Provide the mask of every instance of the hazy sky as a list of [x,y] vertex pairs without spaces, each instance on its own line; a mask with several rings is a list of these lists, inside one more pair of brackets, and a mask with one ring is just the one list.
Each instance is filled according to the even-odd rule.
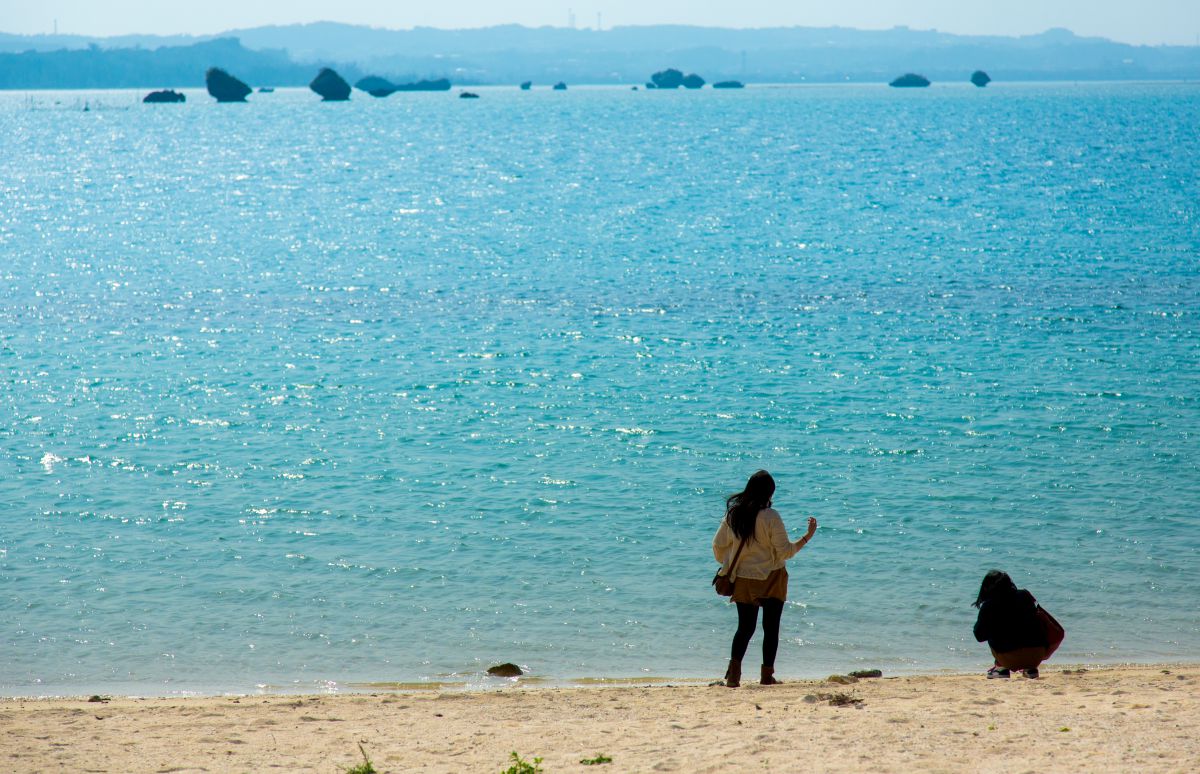
[[1030,34],[1061,26],[1083,35],[1094,35],[1131,43],[1196,45],[1200,40],[1200,0],[831,0],[820,2],[777,0],[740,0],[731,3],[706,0],[459,0],[388,2],[384,0],[21,0],[0,0],[0,31],[27,34],[53,31],[56,21],[59,32],[103,36],[127,33],[206,34],[242,27],[328,20],[393,28],[420,26],[456,28],[516,23],[532,26],[566,26],[573,11],[576,27],[596,27],[599,12],[602,26],[672,23],[738,27],[789,26],[840,26],[877,29],[899,25],[967,34]]

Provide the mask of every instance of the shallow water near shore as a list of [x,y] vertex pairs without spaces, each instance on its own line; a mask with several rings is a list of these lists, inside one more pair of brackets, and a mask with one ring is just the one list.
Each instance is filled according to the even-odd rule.
[[979,579],[992,566],[1008,570],[1067,626],[1063,663],[1195,661],[1200,651],[1200,210],[1200,88],[1192,84],[999,84],[909,91],[856,85],[668,93],[478,89],[479,101],[426,93],[321,105],[308,91],[282,90],[227,107],[191,90],[186,105],[141,106],[132,92],[0,94],[0,279],[0,693],[8,695],[329,689],[364,683],[472,683],[489,664],[514,660],[539,679],[721,676],[736,616],[711,590],[711,542],[725,498],[759,467],[777,476],[776,506],[798,538],[811,514],[822,526],[793,562],[778,672],[800,678],[875,666],[887,673],[978,668],[988,657],[970,634]]

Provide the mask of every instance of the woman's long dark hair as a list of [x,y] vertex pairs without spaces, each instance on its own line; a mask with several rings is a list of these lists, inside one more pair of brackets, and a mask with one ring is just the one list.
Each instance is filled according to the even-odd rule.
[[993,569],[986,574],[982,582],[978,596],[973,605],[977,608],[994,597],[1016,592],[1017,588],[1014,582],[1008,574],[1002,571]]
[[766,470],[759,470],[750,477],[743,491],[730,496],[726,501],[726,512],[725,519],[738,539],[753,538],[757,515],[760,510],[769,507],[775,490],[775,481]]

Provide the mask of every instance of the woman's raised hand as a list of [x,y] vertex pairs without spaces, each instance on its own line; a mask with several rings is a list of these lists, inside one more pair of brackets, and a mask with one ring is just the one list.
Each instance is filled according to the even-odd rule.
[[805,535],[799,540],[795,544],[797,550],[803,548],[815,533],[817,526],[817,522],[815,518],[809,516],[807,531]]

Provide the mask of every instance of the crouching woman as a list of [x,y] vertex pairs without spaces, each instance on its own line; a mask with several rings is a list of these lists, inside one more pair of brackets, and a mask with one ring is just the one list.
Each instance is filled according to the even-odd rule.
[[1009,678],[1012,670],[1019,670],[1028,678],[1038,678],[1039,666],[1048,656],[1048,643],[1044,627],[1038,617],[1036,600],[1028,590],[1018,589],[1008,573],[991,569],[984,578],[975,605],[979,610],[973,636],[980,642],[987,641],[996,663],[987,672],[988,678]]

